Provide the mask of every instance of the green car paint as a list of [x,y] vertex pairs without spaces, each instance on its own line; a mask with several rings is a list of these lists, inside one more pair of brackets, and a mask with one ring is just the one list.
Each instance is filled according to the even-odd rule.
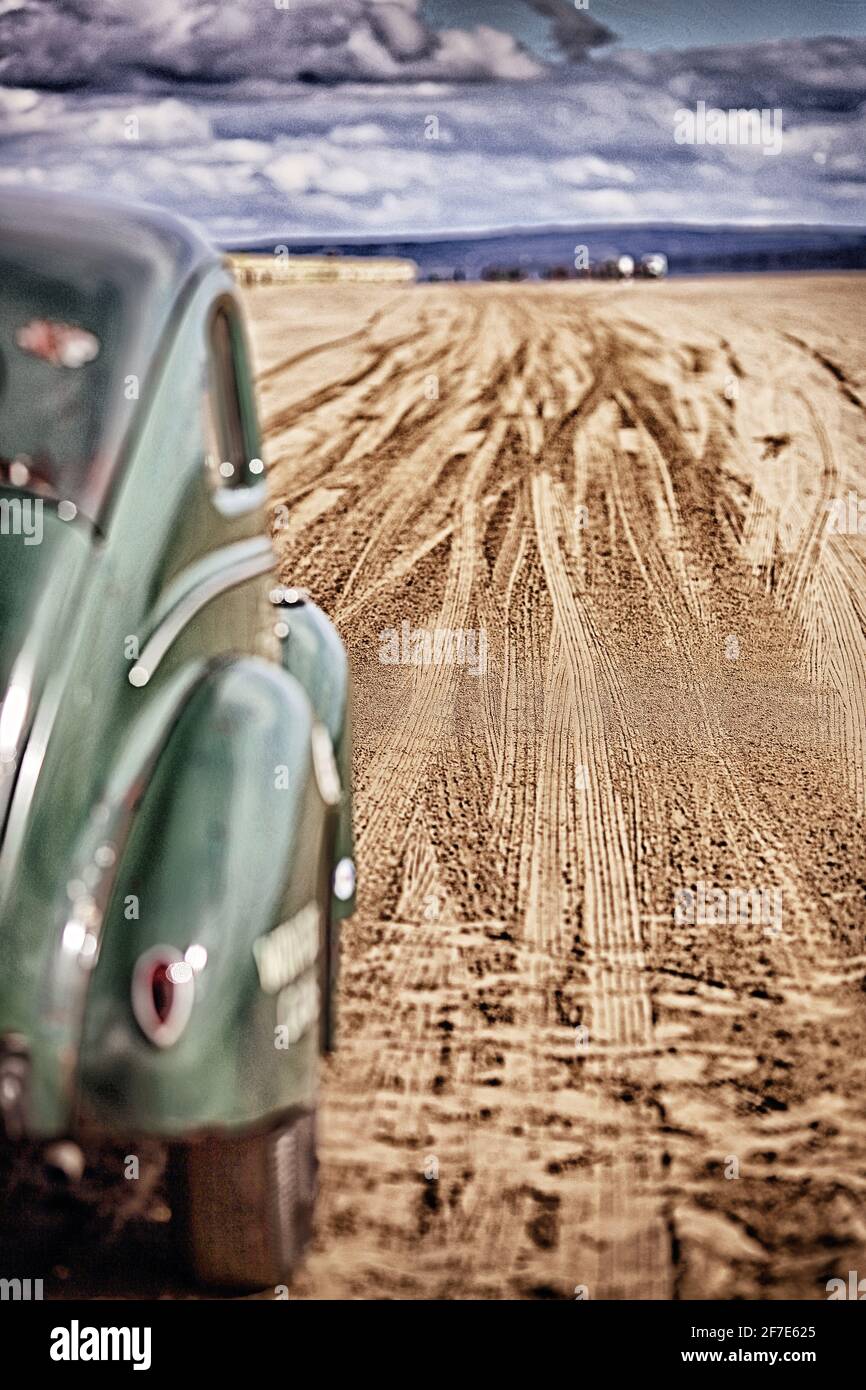
[[[347,662],[340,638],[316,605],[275,594],[252,380],[233,283],[220,259],[194,231],[158,213],[28,195],[8,201],[0,216],[0,466],[0,511],[29,492],[9,472],[15,458],[32,464],[43,506],[41,542],[7,531],[0,541],[0,1042],[26,1059],[26,1078],[15,1107],[25,1136],[145,1133],[170,1140],[252,1128],[314,1101],[320,1037],[309,981],[321,982],[318,1008],[332,1036],[339,921],[355,906],[352,884],[334,893],[333,869],[352,855]],[[156,1047],[135,1014],[131,989],[138,962],[157,946],[195,962],[191,1013],[178,1039]],[[320,922],[320,971],[264,989],[257,948],[312,905]],[[100,356],[83,366],[61,366],[21,349],[19,329],[26,319],[73,324],[97,336]],[[45,423],[55,447],[43,458],[22,398],[37,402],[47,390],[67,412],[68,434]],[[210,456],[204,420],[209,409],[213,434],[230,457]],[[73,393],[63,374],[81,374]]]

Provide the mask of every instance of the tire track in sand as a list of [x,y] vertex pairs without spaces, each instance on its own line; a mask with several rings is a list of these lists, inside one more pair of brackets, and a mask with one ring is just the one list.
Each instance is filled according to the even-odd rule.
[[[319,355],[323,377],[306,396],[290,389],[294,426],[280,434],[280,480],[297,467],[334,501],[285,538],[283,575],[308,586],[341,621],[356,673],[360,912],[346,932],[342,1043],[325,1079],[320,1234],[297,1293],[571,1297],[580,1283],[594,1296],[823,1296],[822,1279],[858,1260],[858,1202],[866,1186],[866,1123],[853,1102],[864,1086],[862,821],[848,772],[859,708],[855,668],[866,590],[857,542],[830,548],[814,521],[826,485],[802,496],[785,482],[786,430],[802,464],[816,441],[785,402],[808,388],[845,485],[862,486],[863,418],[822,365],[784,340],[823,313],[819,352],[838,362],[831,338],[854,295],[828,281],[776,289],[682,284],[585,294],[579,289],[424,288],[405,294],[405,317],[424,338],[411,361],[404,343],[383,363],[377,343],[401,337],[399,305],[373,331]],[[377,662],[376,633],[407,615],[417,626],[487,627],[490,654],[484,683],[450,667],[384,669]],[[786,930],[777,941],[758,922],[703,928],[673,921],[674,892],[701,877],[709,883],[782,885]],[[771,420],[764,412],[768,323],[780,346]],[[440,400],[420,402],[424,368],[442,362]],[[589,1051],[575,1054],[575,1026],[588,1028]],[[738,1157],[740,1181],[725,1180],[726,1155]]]

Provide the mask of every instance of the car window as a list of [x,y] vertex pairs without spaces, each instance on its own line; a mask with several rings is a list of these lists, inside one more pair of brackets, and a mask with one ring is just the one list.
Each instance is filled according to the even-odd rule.
[[50,498],[88,507],[93,494],[105,489],[106,462],[101,445],[111,404],[123,391],[118,381],[122,322],[121,297],[115,285],[99,267],[70,259],[66,276],[35,252],[14,253],[10,248],[0,261],[0,485],[19,487]]
[[237,365],[240,330],[231,307],[220,305],[210,320],[208,350],[208,365],[205,406],[205,420],[208,475],[213,486],[220,489],[233,489],[249,487],[260,481],[258,475],[264,470],[261,461],[250,457],[245,417],[245,405],[240,392]]

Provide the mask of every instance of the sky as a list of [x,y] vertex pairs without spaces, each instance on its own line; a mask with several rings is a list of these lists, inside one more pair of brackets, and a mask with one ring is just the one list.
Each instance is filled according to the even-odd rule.
[[[754,0],[750,3],[697,0],[589,0],[589,13],[615,33],[623,46],[653,49],[741,43],[769,39],[813,37],[831,34],[866,35],[866,0]],[[553,60],[557,54],[549,36],[550,21],[523,0],[425,0],[422,11],[440,27],[460,27],[469,8],[475,22],[508,27],[530,50]]]
[[[295,235],[381,237],[509,226],[643,221],[866,224],[866,0],[730,0],[722,5],[693,0],[591,0],[584,10],[568,0],[161,0],[0,0],[0,189],[20,185],[100,192],[161,203],[199,219],[226,243]],[[682,113],[699,105],[763,108],[782,132],[777,149],[682,139]]]

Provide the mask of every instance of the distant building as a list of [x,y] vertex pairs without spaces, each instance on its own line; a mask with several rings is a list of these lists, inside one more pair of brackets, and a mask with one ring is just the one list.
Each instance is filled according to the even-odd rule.
[[381,257],[351,257],[334,255],[250,254],[239,253],[227,257],[227,263],[239,284],[244,286],[280,284],[285,282],[322,283],[350,282],[365,283],[413,283],[417,276],[417,266],[413,260]]

